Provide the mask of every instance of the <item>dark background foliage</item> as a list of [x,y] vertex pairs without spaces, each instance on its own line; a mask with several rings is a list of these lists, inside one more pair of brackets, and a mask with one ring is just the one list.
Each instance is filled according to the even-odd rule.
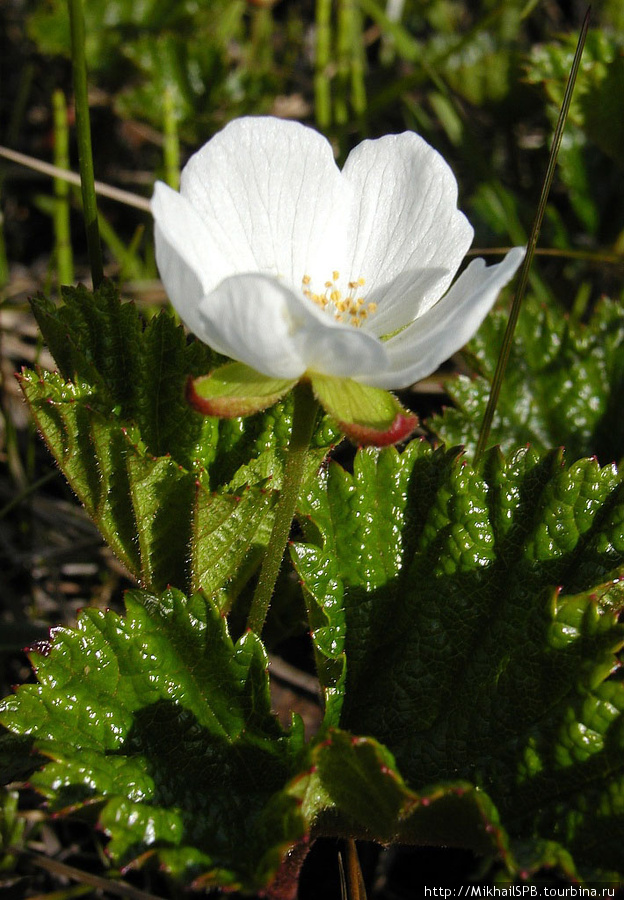
[[[173,181],[187,156],[233,116],[271,113],[314,124],[331,138],[340,160],[363,138],[412,128],[446,155],[460,182],[460,203],[476,229],[475,247],[505,247],[524,242],[533,216],[558,107],[585,7],[583,3],[515,0],[407,0],[398,20],[381,0],[318,2],[221,0],[149,0],[97,0],[85,4],[96,177],[147,198],[155,176]],[[622,433],[598,420],[613,409],[622,383],[622,253],[624,246],[624,131],[620,112],[624,71],[624,12],[620,0],[605,0],[596,7],[540,245],[547,253],[537,257],[531,278],[531,300],[520,332],[520,360],[501,406],[502,425],[494,437],[517,445],[529,440],[544,449],[565,443],[574,457],[597,454],[603,464],[624,455]],[[56,296],[60,282],[89,279],[78,197],[34,170],[0,159],[0,353],[0,532],[2,628],[0,651],[3,692],[32,677],[22,647],[47,639],[49,626],[74,623],[80,606],[121,608],[123,591],[134,584],[132,573],[113,556],[53,465],[22,402],[12,373],[24,364],[55,368],[37,333],[26,299],[41,290]],[[63,0],[6,0],[0,6],[0,143],[37,159],[60,162],[64,128],[52,110],[68,104],[69,167],[77,169],[72,123],[68,21]],[[447,365],[447,394],[438,375],[408,391],[403,399],[425,419],[435,413],[427,438],[472,445],[500,334],[500,319],[493,318],[466,356]],[[103,198],[101,208],[106,269],[149,320],[165,302],[155,271],[149,216],[124,204]],[[25,793],[17,817],[9,794],[0,815],[0,847],[13,845],[96,874],[104,873],[103,837],[83,822],[42,823],[35,797]],[[465,851],[386,850],[364,844],[361,857],[371,896],[386,899],[419,896],[419,885],[434,883],[442,870],[458,883],[478,873],[478,860]],[[68,897],[95,890],[79,881],[72,887],[59,867],[51,874],[29,863],[26,854],[6,854],[1,886],[17,899],[60,889]],[[281,594],[291,600],[273,617],[274,648],[300,671],[312,671],[312,651],[307,637],[291,636],[301,609],[301,594],[288,583]],[[337,843],[327,840],[315,847],[305,865],[301,897],[338,896]],[[560,335],[566,362],[576,373],[573,387],[553,404],[543,360],[551,335]],[[319,712],[309,692],[284,677],[273,684],[277,711],[299,707],[312,728]],[[568,400],[579,384],[600,412],[579,430]],[[140,889],[161,896],[176,896],[176,888],[156,872],[129,875]],[[338,448],[337,457],[349,468],[350,450]],[[613,301],[608,308],[598,302],[605,293]],[[459,409],[441,413],[454,399]],[[68,255],[65,220],[73,252]]]

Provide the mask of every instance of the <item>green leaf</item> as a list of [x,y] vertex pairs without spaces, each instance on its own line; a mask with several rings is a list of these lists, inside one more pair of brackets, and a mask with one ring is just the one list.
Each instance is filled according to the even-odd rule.
[[137,525],[130,500],[130,488],[125,464],[128,443],[120,423],[113,418],[108,420],[92,406],[93,394],[87,385],[65,382],[58,374],[45,372],[37,373],[26,370],[22,374],[20,382],[34,419],[50,450],[71,486],[113,550],[128,569],[139,577],[141,570],[140,555],[136,546]]
[[[185,31],[192,27],[193,15],[196,9],[190,0],[158,0],[137,4],[129,0],[93,0],[85,6],[85,19],[88,55],[91,68],[97,70],[109,70],[119,64],[119,52],[125,40],[137,41],[136,32],[146,28],[153,32],[168,27]],[[49,54],[68,54],[71,43],[66,9],[63,0],[48,0],[44,7],[39,7],[28,19],[29,36],[36,41],[42,52]]]
[[[595,460],[583,460],[565,469],[557,452],[542,457],[521,450],[507,460],[492,451],[476,473],[455,451],[435,451],[414,442],[400,455],[393,450],[359,452],[352,476],[335,464],[309,497],[307,540],[292,549],[315,620],[313,638],[328,699],[331,722],[358,735],[369,735],[387,746],[410,790],[419,792],[432,786],[462,780],[485,792],[499,811],[501,827],[515,845],[523,841],[537,860],[544,842],[558,843],[581,866],[618,870],[624,826],[624,684],[610,675],[618,669],[616,655],[624,643],[624,630],[616,618],[624,603],[624,487],[613,465],[601,470]],[[475,837],[465,832],[466,847]]]
[[466,833],[470,834],[471,849],[478,853],[487,854],[494,850],[499,839],[497,813],[488,797],[466,781],[440,785],[417,792],[410,789],[399,774],[393,755],[373,738],[357,737],[334,728],[313,753],[314,770],[308,792],[322,792],[324,800],[317,819],[316,830],[326,830],[387,843],[396,842],[425,845],[465,846]]
[[[624,128],[618,110],[618,104],[624,84],[624,44],[620,35],[605,29],[591,29],[588,34],[581,63],[581,68],[569,115],[572,123],[581,127],[589,140],[596,143],[608,156],[621,166],[624,146]],[[533,83],[541,84],[554,108],[560,107],[576,43],[576,35],[569,35],[555,42],[541,44],[534,47],[529,57],[526,76]]]
[[[586,326],[573,323],[557,309],[541,306],[529,297],[521,313],[490,436],[490,444],[500,444],[503,450],[529,442],[540,451],[563,445],[572,459],[595,454],[604,463],[624,457],[624,420],[621,414],[621,398],[624,391],[624,311],[621,305],[607,300],[602,300]],[[470,453],[474,452],[506,323],[506,315],[493,312],[468,347],[469,356],[479,375],[472,379],[462,376],[449,381],[446,386],[457,407],[431,419],[427,424],[438,437],[449,445],[464,444]]]
[[260,641],[250,632],[233,644],[218,608],[198,595],[188,599],[173,589],[159,597],[137,591],[126,595],[127,617],[90,609],[81,614],[76,629],[54,629],[50,655],[35,658],[39,684],[24,686],[2,704],[2,721],[18,734],[31,736],[36,750],[52,760],[30,780],[58,812],[98,802],[100,824],[111,838],[108,851],[117,864],[126,864],[145,853],[158,855],[162,866],[187,882],[199,880],[253,891],[265,886],[274,874],[286,849],[301,837],[305,828],[298,800],[283,790],[305,761],[299,731],[283,732],[271,714],[266,656]]
[[14,870],[17,854],[12,853],[22,846],[26,824],[26,820],[18,815],[18,793],[0,788],[0,873]]
[[234,645],[218,608],[198,595],[188,599],[173,589],[158,597],[134,590],[126,595],[127,617],[96,610],[82,612],[76,629],[55,628],[52,643],[43,656],[32,652],[39,684],[24,686],[0,705],[1,720],[16,733],[6,736],[11,752],[31,753],[31,766],[46,764],[29,781],[48,799],[53,813],[72,813],[86,806],[97,809],[98,823],[111,839],[107,850],[116,865],[142,864],[152,856],[177,879],[198,888],[218,885],[231,889],[257,890],[271,882],[280,866],[288,867],[285,851],[306,846],[313,835],[336,834],[423,844],[462,843],[467,829],[475,852],[489,853],[505,844],[495,809],[487,796],[465,781],[437,785],[416,793],[401,778],[391,753],[376,741],[333,729],[313,747],[305,748],[298,724],[285,734],[270,713],[266,656],[259,640],[249,632]]
[[[505,100],[516,78],[517,57],[513,43],[506,46],[489,30],[476,29],[471,39],[467,41],[465,36],[454,35],[450,40],[457,44],[457,51],[449,50],[443,66],[444,76],[450,87],[474,105],[479,106],[501,102]],[[518,34],[513,26],[511,33]]]
[[90,388],[92,405],[105,415],[113,411],[120,420],[137,427],[149,453],[155,456],[170,454],[176,462],[190,469],[196,462],[208,467],[213,462],[219,427],[211,420],[202,419],[183,399],[188,375],[204,374],[215,362],[209,349],[198,342],[188,343],[182,327],[177,326],[168,312],[163,311],[144,326],[133,303],[121,303],[116,287],[107,281],[94,294],[82,286],[62,289],[64,304],[59,309],[41,294],[33,300],[33,309],[44,338],[65,380]]
[[236,362],[226,364],[214,370],[209,374],[188,381],[187,396],[192,406],[205,415],[228,418],[250,415],[261,411],[273,405],[295,386],[297,379],[277,379],[262,375],[244,364]]
[[33,739],[27,736],[21,737],[0,729],[0,784],[5,785],[15,781],[22,781],[26,779],[45,762],[44,758],[33,752]]
[[[133,304],[121,303],[115,287],[107,282],[94,294],[82,287],[64,289],[65,305],[58,308],[41,295],[32,303],[39,323],[59,366],[61,374],[23,372],[22,387],[37,424],[68,481],[114,551],[143,585],[159,592],[169,585],[192,591],[202,588],[215,596],[226,610],[255,571],[269,534],[291,428],[292,402],[289,397],[266,412],[243,420],[220,421],[199,414],[185,401],[186,378],[202,374],[214,363],[210,350],[195,340],[191,342],[165,311],[143,325]],[[308,478],[312,478],[337,433],[324,419],[314,436]]]
[[[249,559],[248,578],[259,561],[258,550],[266,539],[257,537],[258,529],[270,529],[275,492],[265,481],[275,470],[275,455],[266,453],[258,458],[259,477],[250,466],[238,488],[247,499],[241,508],[238,493],[208,491],[209,477],[183,468],[169,456],[153,457],[146,453],[134,429],[130,434],[116,417],[107,418],[92,407],[90,391],[65,383],[57,374],[25,372],[21,384],[36,421],[60,467],[113,550],[142,584],[161,590],[169,584],[185,587],[189,582],[212,593],[222,590],[240,564]],[[221,599],[228,606],[233,598],[226,590]],[[259,482],[261,487],[244,489],[247,481]]]
[[169,456],[153,457],[144,454],[136,445],[126,456],[126,463],[131,502],[135,517],[135,529],[141,558],[140,583],[160,590],[169,585],[186,586],[188,579],[187,557],[193,526],[192,513],[197,489],[193,475],[175,463]]
[[130,118],[138,112],[141,118],[147,118],[161,127],[163,119],[162,98],[168,92],[172,99],[176,120],[181,121],[192,117],[198,93],[204,93],[205,87],[193,84],[190,76],[193,64],[192,55],[192,43],[188,33],[177,31],[155,32],[151,29],[149,33],[138,34],[120,48],[125,58],[133,63],[139,76],[133,83],[127,82],[115,99],[115,111],[124,118]]
[[[544,869],[578,883],[582,878],[569,853],[557,842],[538,839],[528,842],[510,839],[500,821],[498,811],[486,793],[467,781],[443,782],[414,791],[405,783],[389,750],[371,737],[361,737],[332,728],[324,740],[315,747],[312,754],[313,766],[308,777],[297,780],[291,787],[291,791],[299,790],[306,816],[313,819],[312,833],[421,846],[450,846],[467,848],[489,860],[497,860],[499,876],[508,882],[513,878],[524,883],[532,876]],[[608,883],[603,873],[602,880]]]
[[[192,584],[195,590],[201,589],[209,593],[215,593],[232,579],[244,583],[259,564],[270,535],[276,496],[266,485],[247,486],[240,495],[212,494],[200,486],[197,491],[193,530]],[[232,594],[229,590],[221,608],[226,609],[230,605]]]
[[[599,245],[615,242],[623,224],[622,161],[624,157],[624,128],[621,117],[617,111],[623,87],[624,71],[624,46],[621,29],[595,28],[588,33],[566,128],[566,138],[561,147],[558,160],[559,177],[564,184],[571,204],[584,229],[589,232]],[[546,111],[554,127],[561,103],[576,44],[576,34],[558,37],[557,41],[535,45],[527,59],[526,80],[540,85],[548,101]]]
[[325,410],[337,423],[341,430],[356,444],[365,445],[387,446],[406,439],[417,425],[417,417],[403,408],[396,398],[387,391],[365,385],[348,378],[342,378],[312,373],[310,378],[314,395]]
[[50,653],[36,660],[39,684],[25,686],[2,704],[2,722],[52,761],[31,779],[58,811],[97,803],[100,825],[111,835],[110,853],[119,865],[154,854],[169,872],[188,883],[257,890],[272,881],[288,847],[302,847],[313,835],[348,835],[378,840],[465,846],[500,861],[511,878],[554,865],[567,876],[618,866],[624,816],[621,799],[624,782],[624,685],[611,677],[624,636],[616,617],[624,602],[624,489],[616,472],[587,459],[566,470],[555,453],[542,458],[525,450],[506,461],[491,453],[476,473],[454,452],[433,451],[414,442],[400,455],[394,450],[359,452],[352,477],[334,463],[303,509],[309,543],[293,547],[312,610],[329,628],[314,627],[317,656],[342,668],[338,682],[327,678],[329,720],[315,745],[305,750],[298,730],[284,735],[270,714],[263,646],[250,632],[233,645],[217,604],[170,590],[160,597],[131,591],[126,618],[96,610],[83,612],[76,630],[56,629]]

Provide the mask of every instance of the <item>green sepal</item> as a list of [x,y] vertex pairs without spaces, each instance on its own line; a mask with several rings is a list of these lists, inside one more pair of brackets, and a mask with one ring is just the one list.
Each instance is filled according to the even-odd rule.
[[341,378],[313,373],[310,378],[314,395],[325,410],[337,423],[350,440],[359,445],[387,446],[406,439],[414,430],[418,422],[416,415],[404,409],[397,399],[387,391],[365,385],[348,378]]
[[296,383],[296,379],[276,379],[261,374],[242,363],[235,362],[224,365],[207,374],[187,381],[186,397],[193,407],[204,414],[221,418],[235,418],[254,414],[271,406],[284,396]]

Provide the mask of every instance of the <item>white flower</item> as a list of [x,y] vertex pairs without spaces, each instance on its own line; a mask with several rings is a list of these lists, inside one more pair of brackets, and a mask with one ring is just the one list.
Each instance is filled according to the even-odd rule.
[[271,118],[242,118],[229,124],[190,159],[182,174],[180,194],[157,182],[152,202],[158,267],[170,300],[187,326],[209,346],[271,378],[297,379],[307,373],[349,378],[366,385],[387,389],[402,388],[431,373],[474,334],[504,285],[510,280],[523,258],[524,250],[516,247],[498,264],[487,268],[483,260],[474,260],[451,287],[451,283],[473,239],[473,229],[457,207],[457,182],[443,158],[414,132],[364,141],[351,152],[341,172],[336,165],[329,142],[317,132],[300,124]]

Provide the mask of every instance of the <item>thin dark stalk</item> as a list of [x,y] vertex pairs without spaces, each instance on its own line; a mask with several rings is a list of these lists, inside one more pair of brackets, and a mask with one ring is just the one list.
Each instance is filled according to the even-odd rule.
[[0,509],[0,520],[4,518],[26,499],[50,481],[59,475],[58,469],[54,469],[46,474],[36,481],[28,485],[16,496]]
[[347,839],[347,880],[349,888],[349,896],[350,900],[367,900],[365,886],[358,855],[355,840],[351,839]]
[[497,364],[488,401],[479,436],[476,452],[476,460],[482,455],[486,447],[505,372],[509,358],[514,334],[521,306],[526,290],[530,269],[541,227],[553,179],[564,128],[570,105],[589,25],[591,7],[589,7],[582,26],[555,131],[547,168],[537,209],[528,242],[527,251],[520,272],[518,287],[512,305],[509,318]]
[[34,865],[58,876],[71,879],[80,883],[90,885],[105,894],[113,894],[129,900],[159,900],[156,896],[136,888],[127,882],[104,878],[68,865],[55,859],[20,848],[15,848],[14,852],[24,856]]
[[[624,253],[588,249],[556,248],[535,247],[534,256],[540,256],[564,259],[585,261],[601,265],[614,265],[619,266],[624,265]],[[510,246],[502,247],[472,248],[466,253],[467,257],[480,257],[485,255],[500,256],[506,255],[511,248]]]

